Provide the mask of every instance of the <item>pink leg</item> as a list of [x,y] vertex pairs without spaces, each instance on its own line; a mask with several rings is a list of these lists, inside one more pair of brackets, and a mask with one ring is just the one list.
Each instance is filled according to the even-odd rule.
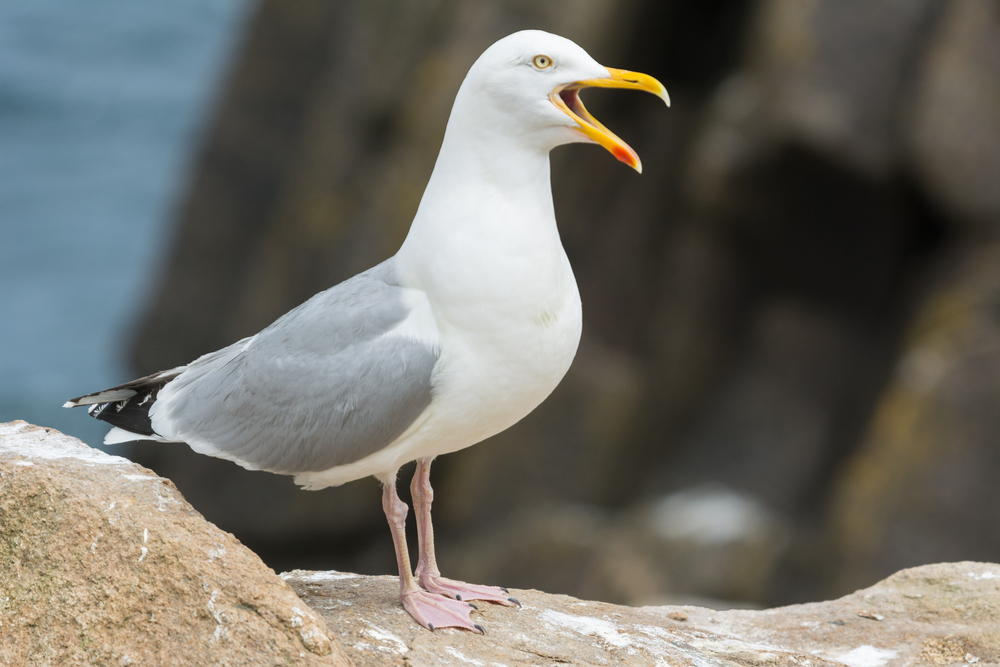
[[392,531],[400,577],[400,597],[403,607],[417,622],[431,630],[441,627],[459,627],[483,633],[482,627],[472,622],[470,616],[473,607],[466,603],[449,599],[440,595],[421,589],[411,571],[405,533],[406,518],[408,511],[407,505],[398,498],[394,479],[389,482],[383,481],[383,508]]
[[442,577],[436,562],[433,531],[431,520],[431,507],[433,499],[433,492],[429,477],[432,458],[417,459],[416,469],[411,486],[411,494],[417,519],[419,554],[416,574],[421,586],[428,591],[454,598],[459,601],[470,600],[482,600],[509,606],[520,604],[513,598],[509,597],[504,589],[496,587],[468,584],[447,579]]

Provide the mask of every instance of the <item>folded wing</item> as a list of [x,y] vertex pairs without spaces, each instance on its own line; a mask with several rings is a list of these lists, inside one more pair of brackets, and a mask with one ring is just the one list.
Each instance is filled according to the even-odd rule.
[[[432,373],[439,354],[440,337],[424,293],[398,286],[390,260],[314,297],[258,334],[172,371],[145,378],[92,396],[132,394],[120,410],[112,400],[92,411],[93,416],[130,431],[129,425],[147,425],[152,435],[135,430],[141,436],[188,443],[195,451],[234,461],[247,468],[290,474],[320,471],[360,460],[392,443],[418,418],[432,401]],[[127,423],[115,417],[123,412],[130,417]]]

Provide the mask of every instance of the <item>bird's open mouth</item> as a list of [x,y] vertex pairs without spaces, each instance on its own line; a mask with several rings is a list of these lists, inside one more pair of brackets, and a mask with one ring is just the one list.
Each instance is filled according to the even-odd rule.
[[634,150],[596,119],[587,111],[579,97],[579,90],[589,87],[619,88],[641,90],[657,95],[669,106],[670,102],[667,92],[663,85],[652,77],[640,73],[608,68],[610,76],[606,78],[584,80],[562,85],[553,90],[549,96],[553,104],[577,122],[579,132],[588,139],[604,147],[618,159],[642,173],[641,160]]

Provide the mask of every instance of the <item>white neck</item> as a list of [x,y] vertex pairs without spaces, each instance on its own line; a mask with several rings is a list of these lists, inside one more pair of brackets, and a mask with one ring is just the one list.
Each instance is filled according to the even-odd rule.
[[483,131],[483,123],[462,121],[477,118],[474,114],[466,113],[456,104],[438,158],[407,237],[397,256],[398,261],[411,266],[418,262],[467,261],[483,261],[481,254],[497,255],[521,253],[531,248],[562,252],[555,221],[551,189],[548,149],[519,142],[508,133]]
[[443,140],[441,149],[424,198],[439,196],[439,186],[446,183],[449,190],[446,196],[453,196],[456,186],[474,184],[514,193],[521,197],[536,193],[545,193],[547,200],[551,201],[549,170],[549,152],[552,146],[542,146],[520,133],[516,127],[505,127],[507,119],[492,117],[489,113],[479,114],[456,103]]

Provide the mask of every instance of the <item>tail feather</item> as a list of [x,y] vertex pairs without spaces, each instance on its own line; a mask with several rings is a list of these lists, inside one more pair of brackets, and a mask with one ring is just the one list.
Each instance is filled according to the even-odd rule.
[[125,400],[135,396],[137,392],[133,390],[116,388],[103,391],[73,399],[63,404],[63,408],[69,408],[102,403]]
[[87,412],[95,418],[111,424],[116,427],[109,435],[115,434],[115,440],[119,442],[128,439],[125,432],[139,436],[158,436],[152,427],[149,415],[149,410],[155,402],[159,391],[169,382],[178,376],[186,367],[180,367],[137,379],[109,389],[73,399],[65,403],[64,407],[90,406]]

